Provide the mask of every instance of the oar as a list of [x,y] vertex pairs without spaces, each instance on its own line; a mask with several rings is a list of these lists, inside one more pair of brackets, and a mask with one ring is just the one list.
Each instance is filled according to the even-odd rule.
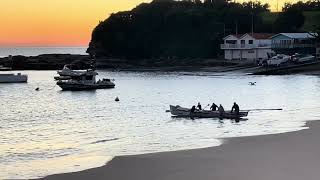
[[211,105],[209,104],[202,109],[203,110],[204,110],[209,106]]
[[280,108],[275,108],[277,109],[255,109],[241,110],[242,111],[281,111],[284,109]]

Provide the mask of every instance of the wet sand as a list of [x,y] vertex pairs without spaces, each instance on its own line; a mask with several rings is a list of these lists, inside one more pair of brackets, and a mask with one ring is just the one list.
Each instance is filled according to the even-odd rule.
[[79,172],[55,175],[49,176],[43,179],[50,180],[69,180],[73,179],[80,180],[161,180],[230,180],[234,179],[241,180],[320,180],[320,121],[308,122],[306,126],[311,128],[305,130],[281,134],[249,137],[232,138],[224,140],[224,144],[218,147],[214,147],[202,149],[181,151],[119,157],[116,157],[105,166]]

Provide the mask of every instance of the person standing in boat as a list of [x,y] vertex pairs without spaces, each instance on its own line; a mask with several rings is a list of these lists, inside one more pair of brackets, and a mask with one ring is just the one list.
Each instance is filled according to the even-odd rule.
[[239,110],[240,112],[239,106],[235,101],[232,107],[231,112],[232,114],[233,112],[234,111],[236,115],[239,115]]
[[216,111],[218,107],[214,102],[210,108],[212,111]]
[[197,106],[198,110],[202,110],[202,107],[199,101]]
[[220,107],[219,105],[218,109],[220,117],[222,117],[225,111],[222,105],[220,103]]

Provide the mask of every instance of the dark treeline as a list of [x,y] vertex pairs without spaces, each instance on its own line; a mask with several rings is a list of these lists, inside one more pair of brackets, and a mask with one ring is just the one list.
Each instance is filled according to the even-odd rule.
[[[166,0],[155,0],[150,3],[143,3],[130,11],[120,12],[113,14],[94,29],[88,52],[97,56],[105,56],[117,58],[135,59],[146,58],[202,58],[216,57],[220,52],[219,46],[224,36],[233,33],[244,33],[252,31],[252,19],[254,22],[254,32],[274,32],[281,31],[282,27],[273,28],[273,25],[263,22],[262,14],[269,12],[269,5],[258,2],[247,2],[241,4],[223,0],[206,0],[203,2],[199,0],[186,0],[182,1]],[[286,25],[293,26],[292,31],[302,25],[292,23]],[[287,15],[285,13],[283,18],[286,22]],[[275,23],[284,23],[281,19]],[[289,18],[293,15],[289,13]]]
[[312,0],[314,1],[310,1],[304,2],[300,1],[296,3],[292,4],[293,3],[285,3],[281,13],[279,15],[275,22],[273,30],[277,32],[282,32],[286,31],[291,32],[297,32],[301,28],[305,21],[305,17],[302,12],[309,11],[320,11],[320,1],[318,0]]
[[298,2],[293,4],[291,3],[285,3],[284,7],[282,9],[283,11],[294,10],[292,9],[303,11],[319,11],[320,9],[320,0],[316,0],[310,1],[310,0],[306,2],[298,1]]

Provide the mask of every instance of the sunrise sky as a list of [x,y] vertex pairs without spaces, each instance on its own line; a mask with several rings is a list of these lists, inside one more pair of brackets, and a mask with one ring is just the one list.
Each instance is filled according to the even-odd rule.
[[[110,13],[130,9],[142,2],[149,2],[152,0],[0,0],[0,46],[82,46],[86,46],[90,40],[92,29],[97,25],[99,21],[106,19]],[[272,4],[272,9],[276,9],[276,0],[267,1]],[[279,0],[279,6],[281,6],[284,1]]]

